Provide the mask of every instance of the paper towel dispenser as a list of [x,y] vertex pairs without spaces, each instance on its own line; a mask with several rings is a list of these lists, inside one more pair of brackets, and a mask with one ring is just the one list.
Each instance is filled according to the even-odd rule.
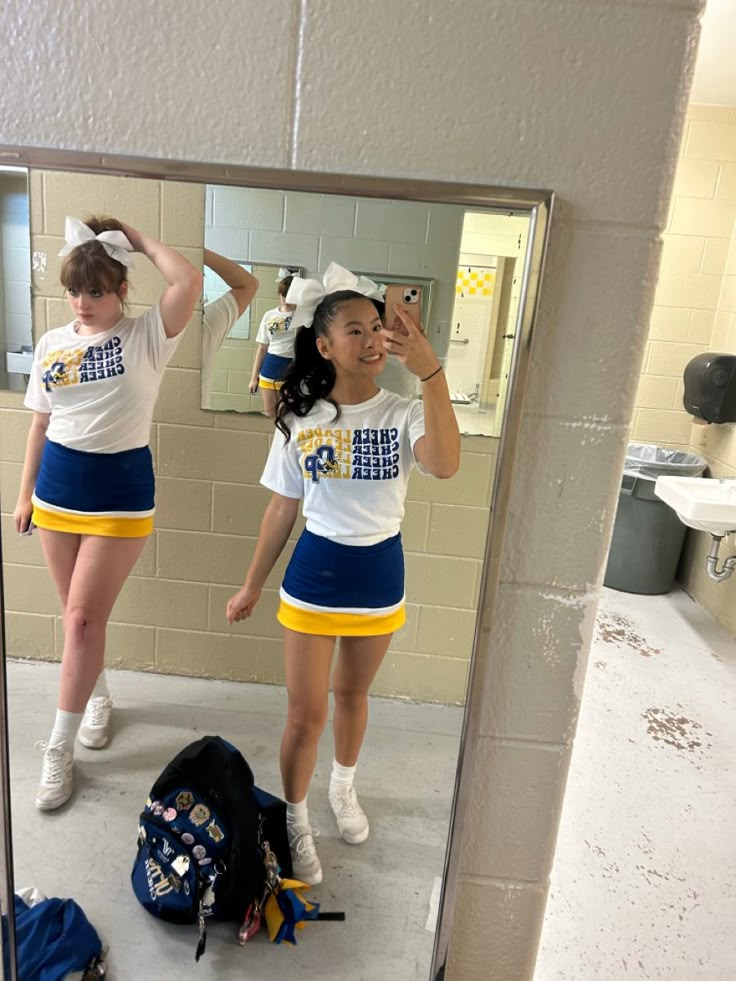
[[693,358],[687,365],[684,372],[684,407],[688,413],[709,423],[725,423],[736,422],[736,355],[712,353],[704,353]]

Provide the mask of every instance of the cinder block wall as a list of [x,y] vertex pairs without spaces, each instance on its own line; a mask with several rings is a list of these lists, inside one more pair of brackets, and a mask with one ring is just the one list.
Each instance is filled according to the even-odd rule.
[[730,240],[736,217],[736,107],[691,105],[687,113],[663,244],[662,261],[650,324],[647,348],[636,399],[631,432],[633,441],[663,445],[687,451],[691,438],[691,420],[682,406],[684,367],[692,357],[712,349],[713,343],[723,343],[723,316],[717,317]]

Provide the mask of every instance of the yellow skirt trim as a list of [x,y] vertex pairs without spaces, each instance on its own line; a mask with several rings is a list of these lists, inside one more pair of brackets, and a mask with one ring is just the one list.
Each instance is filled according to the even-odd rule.
[[277,617],[282,626],[299,633],[329,636],[374,636],[392,633],[402,627],[406,621],[406,613],[404,605],[390,613],[373,616],[369,614],[357,614],[322,611],[304,610],[287,603],[281,599]]
[[36,505],[33,509],[32,520],[37,527],[48,530],[73,534],[81,534],[120,538],[130,538],[147,537],[153,531],[154,523],[153,516],[138,518],[128,518],[113,516],[86,515],[49,511]]
[[276,381],[259,376],[259,387],[264,389],[275,390],[279,390],[283,383],[280,381]]

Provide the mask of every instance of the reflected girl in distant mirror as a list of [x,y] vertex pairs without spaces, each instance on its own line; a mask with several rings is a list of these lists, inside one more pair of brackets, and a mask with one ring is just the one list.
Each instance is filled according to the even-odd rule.
[[296,305],[287,302],[286,298],[293,279],[292,274],[282,278],[278,284],[279,306],[266,312],[261,321],[256,337],[257,345],[249,388],[251,394],[255,395],[260,388],[262,394],[264,414],[271,417],[275,415],[278,392],[285,374],[291,363],[294,353],[296,331],[293,324],[293,313]]
[[[258,542],[242,589],[228,602],[226,615],[230,624],[251,616],[267,578],[287,542],[302,502],[307,527],[294,549],[281,588],[278,618],[283,627],[288,712],[280,759],[295,877],[314,885],[322,880],[322,871],[307,810],[307,791],[315,768],[319,740],[327,719],[330,680],[334,696],[334,761],[328,797],[343,840],[354,845],[368,838],[369,824],[352,784],[367,724],[368,690],[387,652],[393,633],[405,623],[404,564],[400,532],[410,471],[415,464],[426,474],[448,479],[458,470],[460,454],[459,432],[442,367],[427,338],[397,306],[398,330],[384,327],[382,295],[376,284],[333,263],[321,282],[294,278],[286,300],[298,305],[293,319],[298,328],[294,360],[280,389],[276,415],[277,428],[261,482],[273,492],[262,522]],[[389,354],[396,356],[422,383],[422,400],[409,400],[382,389],[376,384]],[[335,641],[341,638],[336,669],[330,678]]]
[[[67,217],[61,279],[74,320],[43,335],[37,345],[25,405],[33,411],[14,522],[19,534],[37,526],[45,559],[61,599],[64,639],[58,708],[50,737],[36,745],[43,753],[42,775],[35,802],[41,811],[61,807],[72,795],[74,739],[95,750],[107,745],[112,705],[103,672],[107,622],[117,597],[153,529],[154,479],[149,440],[152,416],[163,372],[174,352],[202,290],[202,274],[178,252],[114,218],[89,218],[86,223]],[[139,317],[125,316],[129,268],[135,251],[145,254],[169,284],[158,303]]]
[[203,257],[204,264],[223,280],[229,289],[215,300],[205,303],[203,314],[203,333],[201,378],[202,390],[202,406],[209,409],[211,398],[212,376],[214,368],[215,356],[235,323],[252,302],[259,288],[259,280],[245,269],[242,265],[205,247]]

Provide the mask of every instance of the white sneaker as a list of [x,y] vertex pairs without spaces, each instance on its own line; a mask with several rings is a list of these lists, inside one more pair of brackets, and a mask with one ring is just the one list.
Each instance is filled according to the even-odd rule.
[[287,827],[287,831],[291,854],[292,862],[293,877],[309,885],[316,885],[320,883],[323,877],[321,865],[315,846],[314,839],[319,836],[319,832],[308,826]]
[[78,734],[78,738],[81,744],[92,749],[101,749],[107,745],[110,735],[110,720],[113,703],[110,699],[104,696],[94,696],[88,701]]
[[40,741],[35,744],[35,748],[44,752],[41,780],[35,800],[36,807],[41,810],[53,810],[60,807],[69,800],[73,791],[73,754],[66,749],[66,743],[62,742],[55,746],[49,747],[47,742]]
[[369,822],[358,801],[355,790],[353,786],[349,788],[342,788],[330,789],[328,796],[331,807],[336,819],[339,832],[344,840],[350,844],[359,844],[366,840],[369,834]]

